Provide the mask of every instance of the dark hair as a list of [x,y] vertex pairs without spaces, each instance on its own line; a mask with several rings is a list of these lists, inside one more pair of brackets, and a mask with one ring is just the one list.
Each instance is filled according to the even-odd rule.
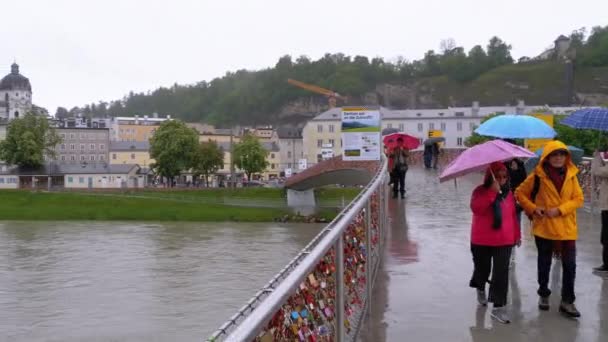
[[[492,185],[494,181],[493,177],[489,176],[491,177],[485,177],[484,181],[482,185],[482,186],[486,188],[490,188]],[[509,175],[508,170],[506,171],[507,179],[505,186],[509,186],[510,182],[510,178]]]
[[490,188],[492,186],[494,179],[493,181],[492,177],[486,177],[484,180],[483,187],[488,188]]

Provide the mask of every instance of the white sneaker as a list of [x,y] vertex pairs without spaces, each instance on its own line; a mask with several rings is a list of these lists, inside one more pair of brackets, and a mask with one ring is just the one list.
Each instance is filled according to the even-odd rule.
[[505,307],[500,307],[492,309],[491,313],[491,317],[495,319],[499,322],[505,324],[509,324],[510,322],[510,318]]

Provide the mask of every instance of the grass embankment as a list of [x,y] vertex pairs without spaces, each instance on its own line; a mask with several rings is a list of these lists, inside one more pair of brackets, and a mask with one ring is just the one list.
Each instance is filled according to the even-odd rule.
[[[84,220],[127,221],[131,220],[144,221],[205,221],[209,222],[230,221],[253,222],[270,222],[290,214],[290,210],[285,206],[284,190],[280,189],[263,189],[211,190],[158,191],[150,190],[122,192],[116,191],[94,193],[82,192],[51,193],[16,190],[0,190],[0,220]],[[320,202],[341,200],[342,196],[350,200],[358,193],[358,189],[324,189],[319,191]],[[339,210],[333,209],[324,209],[316,216],[326,219],[332,219]]]

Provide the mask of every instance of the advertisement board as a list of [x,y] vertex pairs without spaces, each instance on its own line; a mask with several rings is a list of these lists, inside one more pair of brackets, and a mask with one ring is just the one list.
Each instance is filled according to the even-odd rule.
[[342,114],[342,121],[341,128],[343,145],[342,149],[343,160],[359,161],[362,160],[380,160],[382,147],[381,140],[381,119],[379,110],[372,110],[364,108],[344,108]]

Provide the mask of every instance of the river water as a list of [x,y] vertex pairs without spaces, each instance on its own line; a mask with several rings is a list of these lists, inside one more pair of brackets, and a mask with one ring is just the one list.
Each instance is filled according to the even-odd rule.
[[236,311],[318,233],[322,226],[309,224],[183,223],[142,224],[130,223],[2,222],[0,226],[0,340],[19,341],[192,341],[206,338]]

